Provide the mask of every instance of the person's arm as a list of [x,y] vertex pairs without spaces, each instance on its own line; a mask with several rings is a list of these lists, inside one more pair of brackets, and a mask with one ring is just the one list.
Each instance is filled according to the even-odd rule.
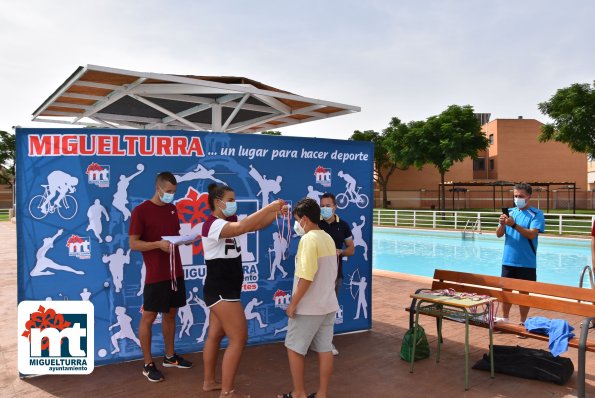
[[503,236],[504,236],[505,232],[506,219],[509,217],[505,216],[507,215],[501,214],[499,218],[499,224],[496,230],[496,236],[499,238]]
[[219,238],[227,238],[236,237],[248,232],[256,231],[270,225],[277,216],[277,212],[288,212],[287,207],[283,200],[276,200],[265,207],[251,214],[240,221],[226,223],[223,227],[219,236]]
[[343,256],[352,256],[355,252],[355,247],[353,239],[347,239],[343,242],[345,242],[345,249],[340,250],[340,253],[337,253]]
[[515,229],[524,237],[531,240],[535,239],[538,235],[540,230],[536,229],[532,229],[534,228],[528,229],[523,227],[515,223],[513,229]]
[[152,250],[159,249],[165,252],[169,252],[170,242],[165,240],[161,240],[152,242],[148,242],[140,240],[140,235],[129,235],[129,246],[131,250],[139,251],[143,252]]
[[519,225],[518,225],[512,217],[507,217],[505,221],[505,225],[507,225],[514,229],[518,232],[524,237],[531,240],[535,239],[538,235],[539,233],[539,229],[533,228],[526,228]]
[[294,291],[291,298],[291,301],[286,311],[287,316],[291,318],[294,317],[299,303],[309,288],[312,282],[306,279],[300,278]]

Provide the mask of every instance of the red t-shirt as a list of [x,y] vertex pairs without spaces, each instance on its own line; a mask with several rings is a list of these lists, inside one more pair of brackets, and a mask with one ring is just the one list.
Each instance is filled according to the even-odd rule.
[[592,227],[592,229],[591,236],[595,237],[595,222],[594,220]]
[[[147,242],[151,242],[160,241],[162,236],[170,236],[179,235],[180,226],[176,207],[172,204],[166,204],[162,206],[157,205],[148,200],[135,207],[132,212],[129,230],[129,235],[138,235],[140,240]],[[171,280],[170,269],[170,254],[158,249],[141,252],[146,266],[146,275],[145,284],[149,284]],[[183,277],[183,270],[178,248],[176,246],[175,251],[175,273],[176,277]]]

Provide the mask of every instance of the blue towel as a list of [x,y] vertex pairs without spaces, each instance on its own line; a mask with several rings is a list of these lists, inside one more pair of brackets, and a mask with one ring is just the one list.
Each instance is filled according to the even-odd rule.
[[568,340],[575,336],[572,332],[574,328],[568,324],[567,320],[557,319],[550,319],[543,317],[531,317],[524,322],[525,328],[530,332],[541,334],[549,336],[549,349],[552,355],[556,357],[568,350]]

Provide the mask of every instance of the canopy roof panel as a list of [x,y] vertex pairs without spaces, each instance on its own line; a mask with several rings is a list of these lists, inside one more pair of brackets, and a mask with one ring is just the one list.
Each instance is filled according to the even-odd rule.
[[80,66],[33,114],[32,121],[115,128],[206,130],[245,133],[254,133],[361,111],[359,107],[305,97],[287,92],[244,77],[214,76],[187,76],[139,72],[92,65]]

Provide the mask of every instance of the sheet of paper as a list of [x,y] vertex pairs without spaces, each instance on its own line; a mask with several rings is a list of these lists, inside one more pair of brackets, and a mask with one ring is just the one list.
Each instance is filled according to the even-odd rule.
[[189,234],[182,235],[176,236],[162,236],[162,239],[170,242],[176,245],[182,245],[194,242],[196,240],[200,237],[201,237],[200,233],[197,231],[193,231]]

